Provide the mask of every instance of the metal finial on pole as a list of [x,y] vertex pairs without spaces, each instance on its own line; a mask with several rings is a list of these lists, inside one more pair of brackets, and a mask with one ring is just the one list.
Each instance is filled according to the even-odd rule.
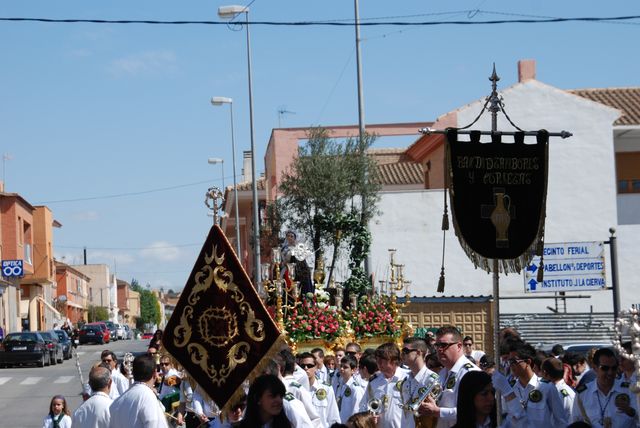
[[212,211],[213,217],[213,225],[220,225],[220,217],[219,212],[224,201],[224,197],[222,191],[216,187],[212,187],[208,189],[205,195],[205,199],[204,203]]

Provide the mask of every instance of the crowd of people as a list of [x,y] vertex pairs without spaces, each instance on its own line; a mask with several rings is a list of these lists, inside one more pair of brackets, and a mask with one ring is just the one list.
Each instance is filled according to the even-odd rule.
[[136,357],[129,369],[120,363],[113,352],[103,351],[100,362],[91,369],[86,401],[71,414],[63,396],[53,396],[43,427],[155,427],[182,426],[187,427],[294,428],[431,428],[436,427],[475,428],[584,427],[622,428],[639,426],[637,397],[630,388],[637,382],[634,362],[620,357],[610,348],[595,349],[586,356],[566,353],[558,345],[548,354],[523,341],[513,329],[504,329],[500,338],[500,354],[497,365],[489,355],[474,349],[473,339],[452,326],[445,326],[424,338],[406,337],[399,348],[395,342],[384,343],[375,349],[362,349],[358,343],[350,343],[328,355],[320,348],[294,355],[290,348],[282,349],[275,357],[265,362],[263,372],[222,412],[197,383],[191,382],[162,350],[161,335],[153,339],[146,354]]

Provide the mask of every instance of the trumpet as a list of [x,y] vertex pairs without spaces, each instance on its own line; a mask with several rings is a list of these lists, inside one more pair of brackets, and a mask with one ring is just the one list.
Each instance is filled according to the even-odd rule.
[[383,405],[380,399],[374,398],[375,399],[371,399],[368,403],[368,410],[371,414],[375,415],[379,415],[383,410]]
[[411,400],[405,404],[404,408],[407,410],[412,412],[417,415],[417,412],[421,404],[426,398],[430,396],[437,402],[440,398],[442,394],[442,387],[437,378],[429,377],[426,384],[422,387],[418,389],[418,398],[414,400]]

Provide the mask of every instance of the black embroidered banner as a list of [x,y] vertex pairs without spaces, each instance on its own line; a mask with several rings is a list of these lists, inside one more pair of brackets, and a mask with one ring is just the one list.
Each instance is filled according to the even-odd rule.
[[543,235],[546,203],[547,177],[548,134],[544,129],[538,132],[535,144],[524,144],[524,133],[516,133],[514,143],[502,143],[498,134],[493,135],[490,143],[480,143],[480,132],[471,131],[471,141],[459,141],[456,129],[447,129],[450,198],[455,229],[461,245],[474,264],[491,271],[491,259],[503,260],[502,267],[507,272],[518,272],[530,262],[536,245]]
[[221,229],[217,225],[212,227],[163,335],[163,346],[184,368],[189,374],[221,409],[226,405],[241,391],[243,382],[259,374],[261,361],[278,351],[282,345],[280,332],[258,296],[247,275]]

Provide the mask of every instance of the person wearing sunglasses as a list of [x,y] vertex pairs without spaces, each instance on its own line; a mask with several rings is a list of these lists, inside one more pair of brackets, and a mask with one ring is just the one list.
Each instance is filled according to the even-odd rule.
[[536,351],[529,343],[521,342],[513,346],[509,354],[508,363],[515,381],[513,389],[524,410],[530,426],[551,427],[565,427],[568,423],[568,417],[564,409],[558,392],[553,384],[545,381],[534,373],[533,362],[536,357]]
[[[432,385],[434,381],[439,382],[439,376],[427,367],[425,360],[428,350],[427,342],[419,337],[408,337],[404,339],[403,347],[401,351],[404,364],[411,370],[403,384],[401,392],[403,403],[405,407],[402,416],[402,427],[414,428],[416,423],[412,409],[409,406],[419,401],[422,395],[421,389]],[[420,426],[432,426],[434,417],[430,416],[423,416],[420,418],[429,419],[421,422]]]
[[596,374],[596,379],[588,384],[578,387],[573,410],[573,421],[585,421],[595,428],[627,428],[636,427],[638,423],[637,400],[633,393],[616,381],[618,369],[618,360],[615,353],[610,348],[602,348],[595,352],[593,359],[594,364],[593,369]]
[[105,349],[101,354],[101,360],[104,365],[108,367],[111,372],[111,377],[112,381],[109,393],[110,398],[114,400],[127,391],[130,386],[130,382],[118,369],[118,359],[114,352]]
[[334,423],[340,423],[340,418],[339,411],[333,389],[330,385],[322,382],[316,378],[316,373],[318,369],[315,355],[305,352],[299,355],[299,364],[305,371],[308,377],[310,385],[310,390],[312,397],[312,403],[316,410],[319,416],[320,427],[327,428]]
[[459,330],[453,326],[443,326],[436,331],[436,339],[434,343],[438,357],[444,368],[439,373],[440,381],[443,391],[440,399],[437,403],[433,398],[429,396],[424,400],[419,409],[419,414],[424,415],[439,417],[437,425],[438,428],[447,428],[452,426],[456,423],[457,413],[456,407],[458,391],[460,382],[466,373],[473,371],[480,371],[479,367],[472,363],[465,357],[462,344],[462,336]]
[[181,381],[180,372],[173,367],[170,357],[165,355],[160,358],[160,371],[158,374],[159,384],[157,388],[159,397],[161,401],[166,396],[170,394],[175,394],[179,393],[179,386]]

